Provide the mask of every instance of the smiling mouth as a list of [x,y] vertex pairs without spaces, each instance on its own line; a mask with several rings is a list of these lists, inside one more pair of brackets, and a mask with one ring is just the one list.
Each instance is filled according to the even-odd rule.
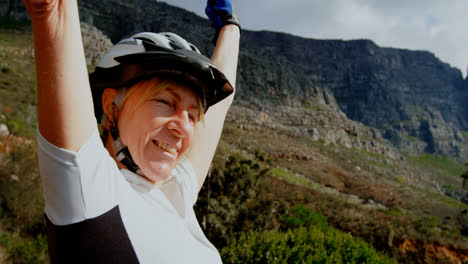
[[177,150],[177,149],[165,143],[159,141],[153,140],[152,139],[153,144],[154,144],[161,149],[166,152],[168,152],[174,155],[176,155],[178,151]]

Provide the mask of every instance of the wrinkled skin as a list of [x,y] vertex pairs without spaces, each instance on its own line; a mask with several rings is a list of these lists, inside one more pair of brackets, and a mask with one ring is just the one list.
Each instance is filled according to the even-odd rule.
[[200,109],[198,96],[189,88],[181,85],[177,85],[160,91],[150,100],[144,102],[135,109],[133,107],[138,101],[137,95],[131,96],[124,105],[118,117],[118,124],[120,136],[123,144],[127,146],[135,162],[141,169],[146,178],[152,182],[156,182],[165,180],[169,177],[172,170],[177,164],[190,146],[193,138],[195,125],[197,123]]

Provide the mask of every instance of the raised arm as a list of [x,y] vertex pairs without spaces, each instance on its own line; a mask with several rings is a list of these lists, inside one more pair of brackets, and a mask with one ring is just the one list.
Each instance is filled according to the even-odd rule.
[[73,151],[77,151],[91,134],[96,125],[93,113],[93,106],[82,43],[77,4],[76,0],[23,0],[30,15],[33,28],[36,65],[38,111],[39,129],[42,136],[55,145]]
[[[217,104],[210,107],[205,116],[205,122],[197,125],[193,140],[193,144],[187,155],[193,166],[197,175],[200,189],[206,177],[220,138],[225,118],[234,98],[234,93]],[[215,49],[211,58],[214,63],[226,76],[234,88],[235,88],[240,36],[240,29],[237,25],[231,24],[220,24]],[[211,1],[209,0],[208,5],[218,4],[225,5],[226,2],[230,5],[229,1]]]

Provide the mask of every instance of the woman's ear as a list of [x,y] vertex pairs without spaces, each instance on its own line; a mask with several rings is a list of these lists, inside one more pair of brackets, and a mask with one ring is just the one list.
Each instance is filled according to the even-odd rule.
[[102,93],[102,97],[101,101],[102,105],[102,110],[106,116],[112,115],[114,104],[115,96],[116,98],[118,93],[116,89],[112,88],[106,88]]
[[110,121],[114,121],[113,118],[115,113],[114,112],[115,105],[114,102],[115,99],[118,94],[117,90],[112,88],[108,88],[103,91],[102,98],[102,106],[104,114],[105,114]]

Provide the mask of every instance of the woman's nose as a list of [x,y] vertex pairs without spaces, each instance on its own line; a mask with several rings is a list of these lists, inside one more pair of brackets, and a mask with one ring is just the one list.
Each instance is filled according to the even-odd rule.
[[193,129],[194,129],[192,121],[191,121],[187,111],[183,111],[176,114],[173,118],[168,124],[168,129],[174,134],[178,137],[182,138],[193,135]]

